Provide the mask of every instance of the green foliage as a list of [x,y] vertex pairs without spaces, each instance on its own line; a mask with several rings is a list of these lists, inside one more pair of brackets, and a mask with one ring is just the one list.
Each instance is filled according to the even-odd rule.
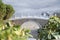
[[5,4],[1,1],[3,0],[0,0],[0,40],[27,40],[28,37],[32,35],[28,34],[30,33],[30,30],[26,29],[20,27],[20,25],[14,25],[9,21],[5,20],[8,19],[14,14],[14,10],[12,6],[7,4]]
[[3,0],[0,0],[0,20],[4,20],[8,19],[14,14],[14,10],[12,6],[7,4],[5,4],[1,1]]
[[1,2],[0,5],[0,20],[2,20],[6,13],[6,5],[5,4]]
[[[30,34],[30,30],[21,28],[20,25],[12,25],[12,23],[10,21],[6,22],[8,21],[3,22],[5,21],[1,21],[0,26],[0,40],[28,40],[26,39],[30,36],[29,32]],[[3,26],[3,24],[4,24],[4,25]]]
[[10,5],[6,5],[6,14],[3,19],[6,20],[4,19],[8,19],[14,14],[14,10],[12,6]]
[[59,39],[60,37],[60,18],[56,17],[57,16],[52,16],[48,21],[48,23],[42,28],[38,30],[40,40],[48,40]]
[[0,0],[0,3],[2,3],[2,0]]

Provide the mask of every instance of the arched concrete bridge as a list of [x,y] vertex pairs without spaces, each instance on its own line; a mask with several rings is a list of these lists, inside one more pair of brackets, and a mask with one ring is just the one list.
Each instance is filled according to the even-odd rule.
[[[37,38],[37,29],[40,29],[37,27],[41,27],[47,23],[47,20],[41,19],[30,19],[26,18],[24,19],[20,19],[12,20],[17,26],[18,24],[22,26],[23,28],[23,26],[27,28],[31,29],[31,34],[35,37],[33,38]],[[29,25],[29,23],[30,23],[30,24]]]
[[16,24],[22,25],[24,22],[32,21],[36,23],[41,25],[42,26],[47,23],[48,20],[43,19],[39,19],[29,18],[23,18],[25,19],[21,19],[11,20]]

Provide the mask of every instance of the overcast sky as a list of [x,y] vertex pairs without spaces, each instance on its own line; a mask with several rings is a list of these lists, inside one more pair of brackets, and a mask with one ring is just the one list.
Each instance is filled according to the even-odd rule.
[[40,13],[44,11],[50,12],[58,10],[60,10],[60,0],[3,0],[4,2],[8,4],[12,4],[16,12],[15,11],[15,16],[16,14],[19,15],[23,13],[28,14],[29,13],[33,14],[31,13],[35,14],[33,13]]

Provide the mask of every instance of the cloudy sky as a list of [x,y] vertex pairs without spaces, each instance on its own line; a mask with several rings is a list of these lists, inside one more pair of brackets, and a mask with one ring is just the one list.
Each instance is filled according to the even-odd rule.
[[30,14],[34,15],[38,14],[38,15],[42,12],[46,12],[44,11],[48,12],[52,12],[55,11],[60,10],[60,0],[3,0],[4,3],[5,1],[5,3],[13,5],[14,8],[16,12],[15,13],[16,16],[20,15],[18,16],[20,16],[24,14],[25,15],[30,15]]

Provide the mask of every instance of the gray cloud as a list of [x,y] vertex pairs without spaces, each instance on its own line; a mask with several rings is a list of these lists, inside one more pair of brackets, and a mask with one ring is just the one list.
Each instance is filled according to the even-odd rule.
[[19,14],[17,15],[22,14],[27,14],[30,13],[28,14],[33,13],[33,15],[37,13],[40,13],[44,11],[48,11],[52,12],[50,11],[60,10],[60,0],[4,0],[2,1],[8,4],[12,4],[15,9],[16,13],[15,11],[15,14]]

